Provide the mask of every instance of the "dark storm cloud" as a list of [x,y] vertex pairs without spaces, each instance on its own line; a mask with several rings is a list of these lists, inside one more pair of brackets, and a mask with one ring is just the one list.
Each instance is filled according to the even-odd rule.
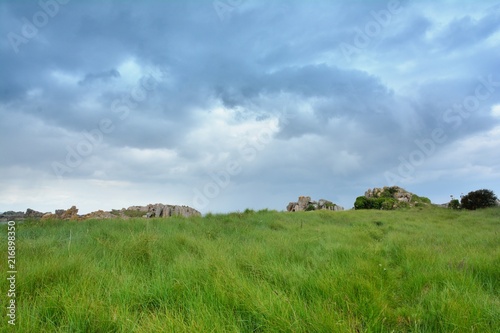
[[[29,39],[23,33],[39,12],[47,11],[37,2],[0,2],[0,15],[2,80],[0,84],[0,148],[4,157],[0,163],[2,167],[24,166],[54,176],[51,162],[64,162],[70,149],[76,149],[88,133],[98,130],[102,119],[112,121],[113,128],[81,163],[65,175],[70,179],[107,175],[115,180],[132,179],[139,182],[165,170],[157,179],[196,179],[203,183],[205,168],[216,168],[225,163],[223,156],[238,156],[240,148],[231,142],[250,130],[253,121],[265,127],[269,119],[277,119],[277,127],[272,129],[274,141],[258,152],[255,163],[247,165],[241,175],[241,184],[249,184],[256,175],[285,191],[292,179],[313,179],[309,170],[319,170],[329,179],[328,184],[348,187],[347,175],[366,182],[398,164],[398,156],[415,150],[415,140],[428,138],[435,128],[444,127],[449,140],[438,149],[444,149],[462,138],[490,131],[499,121],[490,114],[491,106],[500,103],[498,86],[474,114],[461,120],[460,128],[443,118],[449,108],[474,93],[479,78],[492,75],[495,82],[500,80],[495,70],[500,67],[498,55],[499,10],[488,4],[469,5],[473,12],[450,7],[440,22],[431,2],[381,1],[360,2],[244,1],[221,18],[211,1],[86,2],[73,0],[59,6]],[[360,32],[368,42],[348,59],[339,50],[343,42],[353,45]],[[117,100],[129,99],[126,116],[116,111]],[[142,93],[143,81],[155,75],[154,87]],[[155,151],[163,157],[159,165],[150,165]],[[22,43],[13,43],[10,33],[26,37]],[[379,27],[376,34],[366,36],[367,27]],[[386,16],[390,8],[397,8],[397,13]],[[226,138],[224,131],[236,131]]]

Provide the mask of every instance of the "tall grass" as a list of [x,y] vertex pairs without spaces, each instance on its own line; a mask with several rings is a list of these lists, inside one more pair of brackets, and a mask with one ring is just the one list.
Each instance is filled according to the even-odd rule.
[[[110,220],[90,220],[82,222],[32,222],[17,225],[18,280],[17,285],[17,332],[499,332],[500,325],[500,208],[467,212],[435,209],[396,211],[367,211],[282,213],[270,211],[236,213],[193,218]],[[1,317],[0,330],[9,331],[6,315]],[[0,284],[3,295],[8,283],[3,278]],[[2,271],[7,272],[6,259],[1,261]],[[6,237],[2,237],[0,247],[6,249]],[[6,297],[1,297],[2,307],[6,308]]]

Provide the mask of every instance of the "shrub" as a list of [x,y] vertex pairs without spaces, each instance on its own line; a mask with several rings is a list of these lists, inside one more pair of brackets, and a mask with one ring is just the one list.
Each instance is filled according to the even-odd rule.
[[373,209],[381,209],[383,204],[386,199],[386,198],[381,197],[379,198],[370,198],[369,201],[371,201],[371,205]]
[[425,197],[420,197],[421,202],[428,204],[431,204],[431,200],[429,198]]
[[359,196],[361,197],[357,197],[353,207],[356,209],[377,209],[390,210],[394,209],[394,205],[396,204],[396,200],[392,198],[385,197],[373,198],[367,198],[364,196]]
[[396,204],[396,200],[392,198],[384,198],[386,199],[381,202],[381,209],[386,210],[390,210],[394,209]]
[[398,203],[397,206],[399,208],[409,208],[411,207],[409,203],[404,201],[402,201]]
[[497,205],[497,198],[493,192],[493,191],[485,189],[480,189],[482,190],[473,191],[462,197],[461,202],[461,207],[471,210],[475,210],[481,208],[492,207]]
[[364,196],[361,196],[357,197],[354,204],[354,208],[357,209],[371,209],[370,201]]
[[309,204],[305,210],[306,211],[314,211],[316,208],[313,206],[315,205]]
[[385,187],[382,193],[381,192],[381,197],[389,198],[393,198],[395,193],[397,193],[398,189],[397,187]]
[[412,202],[416,203],[420,203],[431,204],[431,200],[428,198],[427,197],[423,197],[413,194],[411,200]]
[[329,209],[332,208],[333,208],[337,205],[331,202],[326,202],[324,206]]
[[448,208],[453,209],[460,209],[461,207],[460,208],[460,203],[458,199],[453,199],[449,202],[448,207]]

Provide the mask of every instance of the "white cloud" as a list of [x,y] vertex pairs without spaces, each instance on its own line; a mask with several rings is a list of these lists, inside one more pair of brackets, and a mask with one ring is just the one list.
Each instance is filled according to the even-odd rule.
[[120,73],[121,79],[125,84],[130,85],[135,85],[142,76],[145,75],[143,68],[137,63],[136,59],[130,58],[120,64],[117,68],[118,72]]
[[58,84],[59,84],[63,86],[77,86],[77,85],[80,80],[80,76],[77,74],[67,72],[60,70],[54,70],[50,73],[52,77]]
[[497,117],[499,117],[500,119],[500,104],[495,104],[497,105],[492,106],[491,112],[492,116]]

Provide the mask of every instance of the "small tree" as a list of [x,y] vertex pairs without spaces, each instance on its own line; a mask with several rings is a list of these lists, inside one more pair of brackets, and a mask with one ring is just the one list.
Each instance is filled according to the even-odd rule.
[[354,205],[354,207],[356,210],[361,209],[371,209],[371,202],[364,196],[360,196],[356,198]]
[[448,208],[453,209],[460,209],[460,201],[457,199],[453,199],[449,202],[448,207]]
[[470,192],[466,195],[461,198],[461,207],[467,209],[471,210],[475,210],[481,208],[491,207],[496,206],[497,202],[497,198],[493,192],[493,191],[485,189]]

